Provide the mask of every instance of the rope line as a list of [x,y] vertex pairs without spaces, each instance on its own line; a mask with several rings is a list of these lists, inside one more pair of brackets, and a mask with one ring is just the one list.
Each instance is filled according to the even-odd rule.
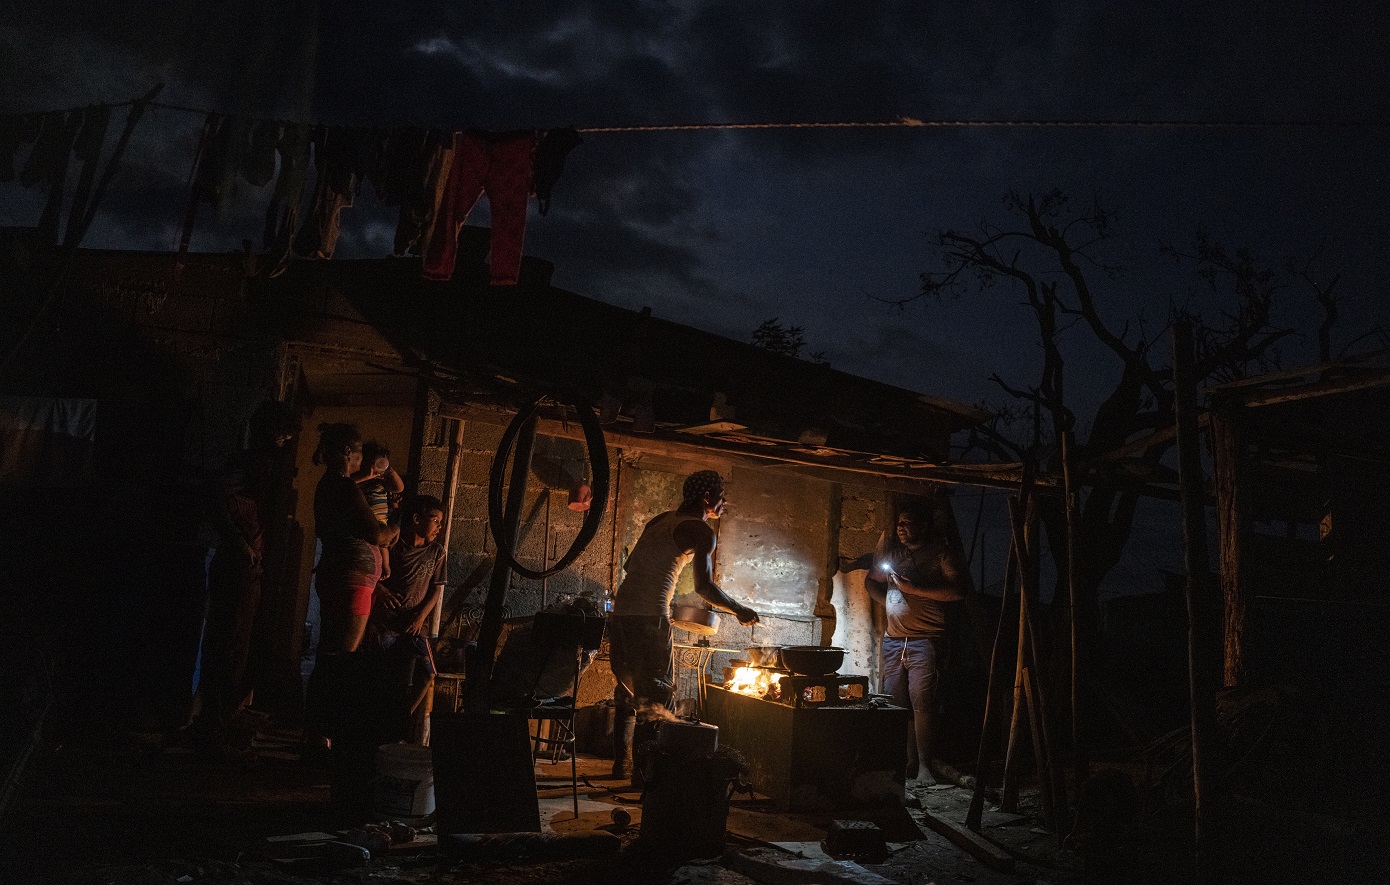
[[[1273,120],[1181,120],[1125,119],[1070,120],[1060,119],[989,120],[981,119],[951,119],[933,120],[903,116],[890,121],[798,122],[738,122],[575,127],[580,134],[608,134],[737,130],[917,128],[1142,128],[1253,129],[1308,128],[1370,129],[1390,127],[1390,120],[1327,120],[1305,119]],[[211,110],[161,102],[150,102],[147,107],[206,116]],[[101,105],[97,104],[40,112],[8,113],[0,116],[9,117],[27,116],[31,113],[63,113]],[[293,123],[298,121],[248,115],[222,114],[251,120]],[[134,100],[103,105],[113,109],[131,106]],[[303,125],[314,126],[331,125],[311,122]]]
[[965,128],[969,127],[1020,128],[1308,128],[1373,128],[1390,126],[1390,121],[1326,121],[1304,120],[1267,121],[1138,120],[1113,119],[1105,120],[926,120],[904,117],[896,121],[862,122],[739,123],[684,124],[578,128],[580,134],[708,130],[864,128]]

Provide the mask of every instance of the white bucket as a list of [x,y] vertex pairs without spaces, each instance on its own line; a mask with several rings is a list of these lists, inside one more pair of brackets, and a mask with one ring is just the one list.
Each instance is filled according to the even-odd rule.
[[400,743],[380,745],[376,758],[376,775],[373,792],[374,811],[379,816],[409,824],[418,822],[435,811],[435,800],[431,751],[428,747]]

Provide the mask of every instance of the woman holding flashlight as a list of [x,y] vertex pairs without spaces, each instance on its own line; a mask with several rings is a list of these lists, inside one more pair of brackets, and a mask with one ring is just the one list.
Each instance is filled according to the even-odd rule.
[[931,505],[909,504],[897,508],[894,530],[882,534],[873,554],[873,563],[865,582],[869,593],[886,607],[886,631],[882,641],[883,692],[892,696],[895,703],[914,710],[909,742],[908,779],[917,787],[938,783],[931,769],[935,699],[945,658],[949,604],[961,600],[968,587],[967,570],[956,547],[951,544],[944,524],[938,527]]

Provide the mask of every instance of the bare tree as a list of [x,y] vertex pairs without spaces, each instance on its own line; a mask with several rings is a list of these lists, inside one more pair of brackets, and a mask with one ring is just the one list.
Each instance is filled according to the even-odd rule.
[[[921,292],[909,299],[953,297],[968,291],[997,295],[1023,294],[1023,304],[1035,318],[1043,353],[1037,382],[1025,386],[996,375],[992,379],[1016,404],[1001,410],[1001,424],[976,431],[970,444],[1005,461],[1031,460],[1043,470],[1058,470],[1059,438],[1067,432],[1080,490],[1076,527],[1075,585],[1079,638],[1083,650],[1096,647],[1100,584],[1121,559],[1141,496],[1152,491],[1152,479],[1172,473],[1162,460],[1173,444],[1173,406],[1172,373],[1166,332],[1175,317],[1191,319],[1197,332],[1197,375],[1200,382],[1227,379],[1265,370],[1278,358],[1277,344],[1293,332],[1273,326],[1271,308],[1291,277],[1313,288],[1329,316],[1321,337],[1328,338],[1335,315],[1334,281],[1321,287],[1313,281],[1311,264],[1288,266],[1282,274],[1263,267],[1247,250],[1230,251],[1200,232],[1187,249],[1165,247],[1165,253],[1194,267],[1201,289],[1171,303],[1162,323],[1152,327],[1142,315],[1115,317],[1129,308],[1120,268],[1104,260],[1115,219],[1097,200],[1076,208],[1061,191],[1040,196],[1011,194],[1004,201],[1012,220],[1003,226],[985,222],[973,231],[945,230],[938,235],[941,269],[923,274]],[[1078,416],[1066,394],[1066,342],[1087,335],[1113,356],[1108,392],[1089,416]],[[1041,510],[1060,588],[1068,586],[1065,512],[1055,499]],[[1031,441],[1010,433],[1029,412],[1033,416]],[[1087,364],[1087,377],[1100,377],[1106,368]],[[1068,614],[1060,604],[1054,608],[1060,626]],[[1064,603],[1068,594],[1059,591],[1053,598]]]

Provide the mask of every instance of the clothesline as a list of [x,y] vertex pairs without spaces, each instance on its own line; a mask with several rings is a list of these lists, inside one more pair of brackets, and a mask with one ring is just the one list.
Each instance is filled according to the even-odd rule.
[[[1308,119],[1264,120],[1087,119],[1083,120],[1053,119],[926,119],[903,116],[890,121],[733,122],[574,127],[581,135],[656,132],[743,130],[812,129],[933,128],[1188,128],[1211,129],[1342,128],[1349,129],[1390,127],[1390,120],[1330,120]],[[150,102],[146,105],[151,108],[206,116],[211,110],[161,102]],[[35,114],[68,112],[94,106],[114,109],[132,106],[137,100],[91,105],[29,113]],[[254,115],[224,114],[257,121],[298,122]],[[299,125],[320,126],[337,124],[309,123]],[[28,113],[3,116],[27,116]]]

